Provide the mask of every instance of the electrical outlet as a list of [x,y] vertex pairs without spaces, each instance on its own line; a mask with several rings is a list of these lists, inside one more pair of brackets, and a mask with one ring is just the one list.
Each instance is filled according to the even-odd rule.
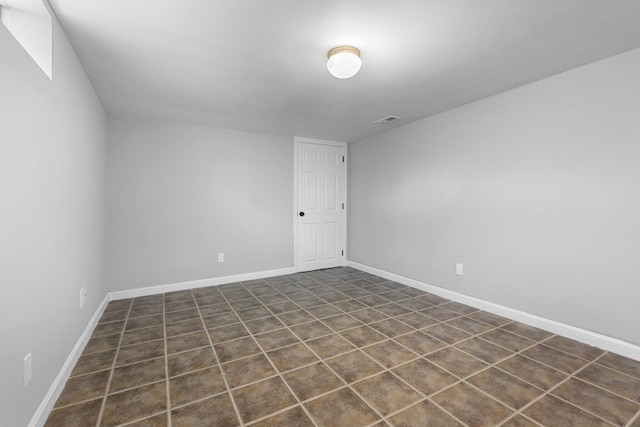
[[218,253],[218,261],[219,263],[224,262],[224,253]]
[[23,360],[24,364],[23,366],[24,368],[24,386],[26,387],[31,380],[32,376],[32,354],[30,353],[25,356]]
[[80,290],[80,308],[83,308],[86,303],[88,292],[86,287],[85,287]]
[[463,265],[462,263],[456,263],[456,275],[460,275],[462,276],[464,274]]

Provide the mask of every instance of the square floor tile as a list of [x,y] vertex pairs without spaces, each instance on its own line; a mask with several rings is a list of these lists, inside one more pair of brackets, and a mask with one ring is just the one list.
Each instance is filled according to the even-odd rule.
[[387,368],[392,368],[413,359],[417,358],[417,355],[394,342],[389,340],[361,349]]
[[325,324],[336,331],[340,331],[357,327],[362,326],[362,323],[354,318],[347,314],[341,314],[336,316],[326,318],[322,319]]
[[424,400],[393,416],[389,419],[395,427],[433,426],[434,427],[460,427],[464,426],[428,400]]
[[355,347],[343,338],[336,334],[329,335],[306,342],[307,344],[319,357],[325,358],[344,353],[355,349]]
[[287,346],[293,344],[298,343],[300,340],[294,335],[286,329],[281,329],[259,335],[258,334],[255,338],[263,349],[266,351],[274,350],[278,348]]
[[306,341],[312,339],[325,335],[331,334],[333,332],[319,321],[315,321],[313,322],[306,323],[295,326],[292,326],[291,329],[299,338]]
[[59,427],[82,426],[94,426],[96,423],[99,415],[103,399],[99,398],[93,400],[62,408],[55,409],[50,413],[44,427]]
[[234,388],[264,379],[276,375],[276,372],[267,358],[262,354],[258,354],[253,356],[227,363],[221,366],[228,383],[231,388]]
[[403,379],[408,383],[427,396],[434,394],[451,385],[458,382],[458,378],[445,371],[432,363],[424,359],[419,359],[398,367],[393,370],[395,374]]
[[165,364],[164,358],[158,358],[119,367],[114,369],[109,389],[109,394],[131,388],[138,387],[143,385],[165,380],[166,379]]
[[548,390],[558,384],[568,376],[561,372],[519,355],[516,355],[499,363],[497,367],[523,380],[544,390]]
[[163,357],[165,353],[165,344],[163,340],[156,340],[128,346],[120,347],[116,361],[116,366],[138,362],[145,360],[161,357]]
[[502,329],[535,341],[540,341],[553,335],[552,333],[518,322],[513,322],[500,328]]
[[486,367],[486,364],[454,348],[449,347],[427,355],[424,357],[442,368],[461,378],[463,378],[476,372]]
[[371,378],[364,380],[353,385],[353,388],[373,407],[379,411],[383,416],[406,407],[422,399],[422,396],[398,378],[388,372],[384,372]]
[[380,372],[383,368],[369,357],[360,351],[354,351],[329,359],[325,361],[340,377],[348,383],[354,382],[366,377]]
[[112,367],[116,354],[116,349],[108,350],[107,351],[82,355],[79,359],[71,373],[71,376],[81,375],[108,369]]
[[544,425],[553,426],[564,426],[568,427],[577,426],[588,426],[592,427],[599,426],[611,426],[608,423],[568,403],[564,402],[553,396],[547,395],[523,411],[525,415]]
[[209,329],[208,332],[211,339],[214,344],[232,340],[239,338],[244,337],[249,335],[249,333],[243,324],[237,323],[238,324],[228,325],[213,329]]
[[242,338],[237,340],[216,344],[214,345],[220,364],[244,357],[259,353],[260,349],[253,339],[254,338]]
[[161,382],[133,389],[119,393],[109,395],[105,403],[101,426],[107,427],[111,427],[140,418],[158,413],[166,410],[167,399],[166,396],[166,382]]
[[370,308],[367,308],[359,310],[350,312],[349,315],[350,315],[364,323],[369,323],[387,319],[388,316],[374,309]]
[[299,406],[279,414],[256,423],[251,426],[254,427],[272,427],[281,426],[304,427],[314,427],[314,424],[301,407]]
[[413,331],[413,328],[402,323],[394,319],[387,319],[379,322],[369,324],[370,327],[385,335],[390,338]]
[[[200,331],[204,329],[201,319],[192,319],[173,323],[165,325],[167,338],[168,337]],[[126,333],[125,336],[126,339]]]
[[209,338],[205,332],[197,332],[194,333],[176,336],[167,339],[167,353],[170,354],[181,352],[210,345]]
[[572,378],[552,391],[553,394],[579,407],[603,418],[617,425],[621,426],[625,425],[640,409],[640,405],[610,393],[598,387],[593,386],[577,379]]
[[369,424],[375,421],[379,418],[375,412],[351,390],[347,388],[344,388],[311,401],[305,405],[313,418],[319,427],[350,426],[361,426]]
[[420,330],[423,332],[441,341],[445,342],[449,344],[454,344],[461,341],[471,337],[471,335],[463,331],[449,325],[445,324],[439,324]]
[[480,335],[481,338],[513,351],[520,351],[535,344],[535,341],[513,334],[502,329],[496,329]]
[[175,377],[170,379],[170,395],[172,406],[176,407],[226,391],[226,387],[221,373],[219,367],[215,367],[207,368],[184,375]]
[[277,377],[233,390],[232,393],[237,406],[243,421],[247,423],[263,417],[287,407],[295,405],[297,401],[289,391],[281,379]]
[[344,385],[342,381],[337,377],[324,365],[318,362],[314,364],[288,373],[283,375],[284,379],[294,392],[300,401],[304,401],[338,388]]
[[414,312],[396,317],[396,319],[416,329],[421,329],[433,325],[438,322],[434,319],[415,312]]
[[468,333],[472,335],[483,333],[495,328],[495,327],[486,324],[473,319],[469,317],[460,317],[446,322],[446,324],[453,326]]
[[416,331],[396,338],[393,340],[415,352],[419,355],[424,355],[433,352],[446,346],[443,342],[425,334]]
[[227,393],[186,406],[176,409],[172,411],[172,427],[205,427],[216,426],[233,427],[241,425]]
[[597,363],[625,374],[640,379],[640,362],[623,356],[611,353],[608,353],[598,360]]
[[168,357],[168,368],[169,376],[171,377],[184,374],[193,371],[213,366],[216,362],[213,352],[210,347],[205,347],[203,348],[197,349],[175,354]]
[[384,335],[367,326],[363,326],[357,328],[341,331],[340,334],[342,336],[353,344],[358,347],[363,347],[380,342],[386,339]]
[[279,329],[285,327],[276,317],[272,316],[264,318],[247,322],[245,324],[246,328],[254,335]]
[[607,390],[618,394],[634,401],[640,403],[640,379],[628,376],[614,371],[605,367],[597,365],[590,365],[578,373],[576,377]]
[[203,317],[203,320],[207,329],[212,329],[234,324],[239,323],[240,319],[232,311],[227,313],[219,314],[206,317]]
[[519,409],[535,399],[543,393],[543,391],[498,369],[490,368],[471,377],[467,381],[508,406],[515,409]]
[[317,361],[319,359],[303,344],[296,344],[276,350],[268,352],[267,355],[279,371],[282,372],[294,369]]
[[542,344],[539,344],[521,353],[523,355],[544,364],[569,374],[574,372],[587,364],[587,361],[547,346]]
[[107,383],[111,372],[107,370],[94,373],[69,378],[54,407],[63,406],[103,396],[106,393]]
[[303,310],[297,310],[295,311],[286,313],[278,315],[278,319],[286,325],[291,326],[316,320],[312,315],[307,312]]
[[431,399],[440,406],[470,427],[481,426],[497,425],[513,413],[507,408],[496,401],[467,385],[463,383],[459,383],[433,396]]
[[512,322],[511,320],[485,311],[478,311],[468,315],[468,317],[496,327],[502,326]]
[[493,364],[513,355],[514,353],[507,349],[494,344],[481,338],[474,337],[470,339],[457,343],[455,347],[487,363]]

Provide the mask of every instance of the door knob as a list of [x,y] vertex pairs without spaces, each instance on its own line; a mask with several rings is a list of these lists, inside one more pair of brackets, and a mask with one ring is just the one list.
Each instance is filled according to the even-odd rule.
[[299,211],[299,216],[302,217],[306,214],[305,213],[301,211],[300,213]]

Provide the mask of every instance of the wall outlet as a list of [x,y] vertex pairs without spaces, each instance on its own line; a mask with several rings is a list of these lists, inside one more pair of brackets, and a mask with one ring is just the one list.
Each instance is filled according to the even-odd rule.
[[24,370],[24,386],[26,387],[31,380],[32,376],[32,354],[30,353],[25,356],[23,360],[24,364],[23,366]]
[[224,262],[224,253],[218,253],[218,261],[219,263]]
[[461,275],[461,277],[464,273],[463,264],[461,263],[456,263],[456,275]]
[[85,287],[80,290],[80,308],[83,308],[86,303],[88,292],[88,291],[86,287]]

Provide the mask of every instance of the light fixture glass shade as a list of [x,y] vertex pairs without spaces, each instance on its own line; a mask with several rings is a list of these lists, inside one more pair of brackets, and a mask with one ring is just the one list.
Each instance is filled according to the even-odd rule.
[[360,70],[362,63],[360,56],[360,52],[356,47],[342,46],[330,50],[327,55],[328,56],[327,67],[329,72],[335,77],[341,79],[346,79],[352,77]]

